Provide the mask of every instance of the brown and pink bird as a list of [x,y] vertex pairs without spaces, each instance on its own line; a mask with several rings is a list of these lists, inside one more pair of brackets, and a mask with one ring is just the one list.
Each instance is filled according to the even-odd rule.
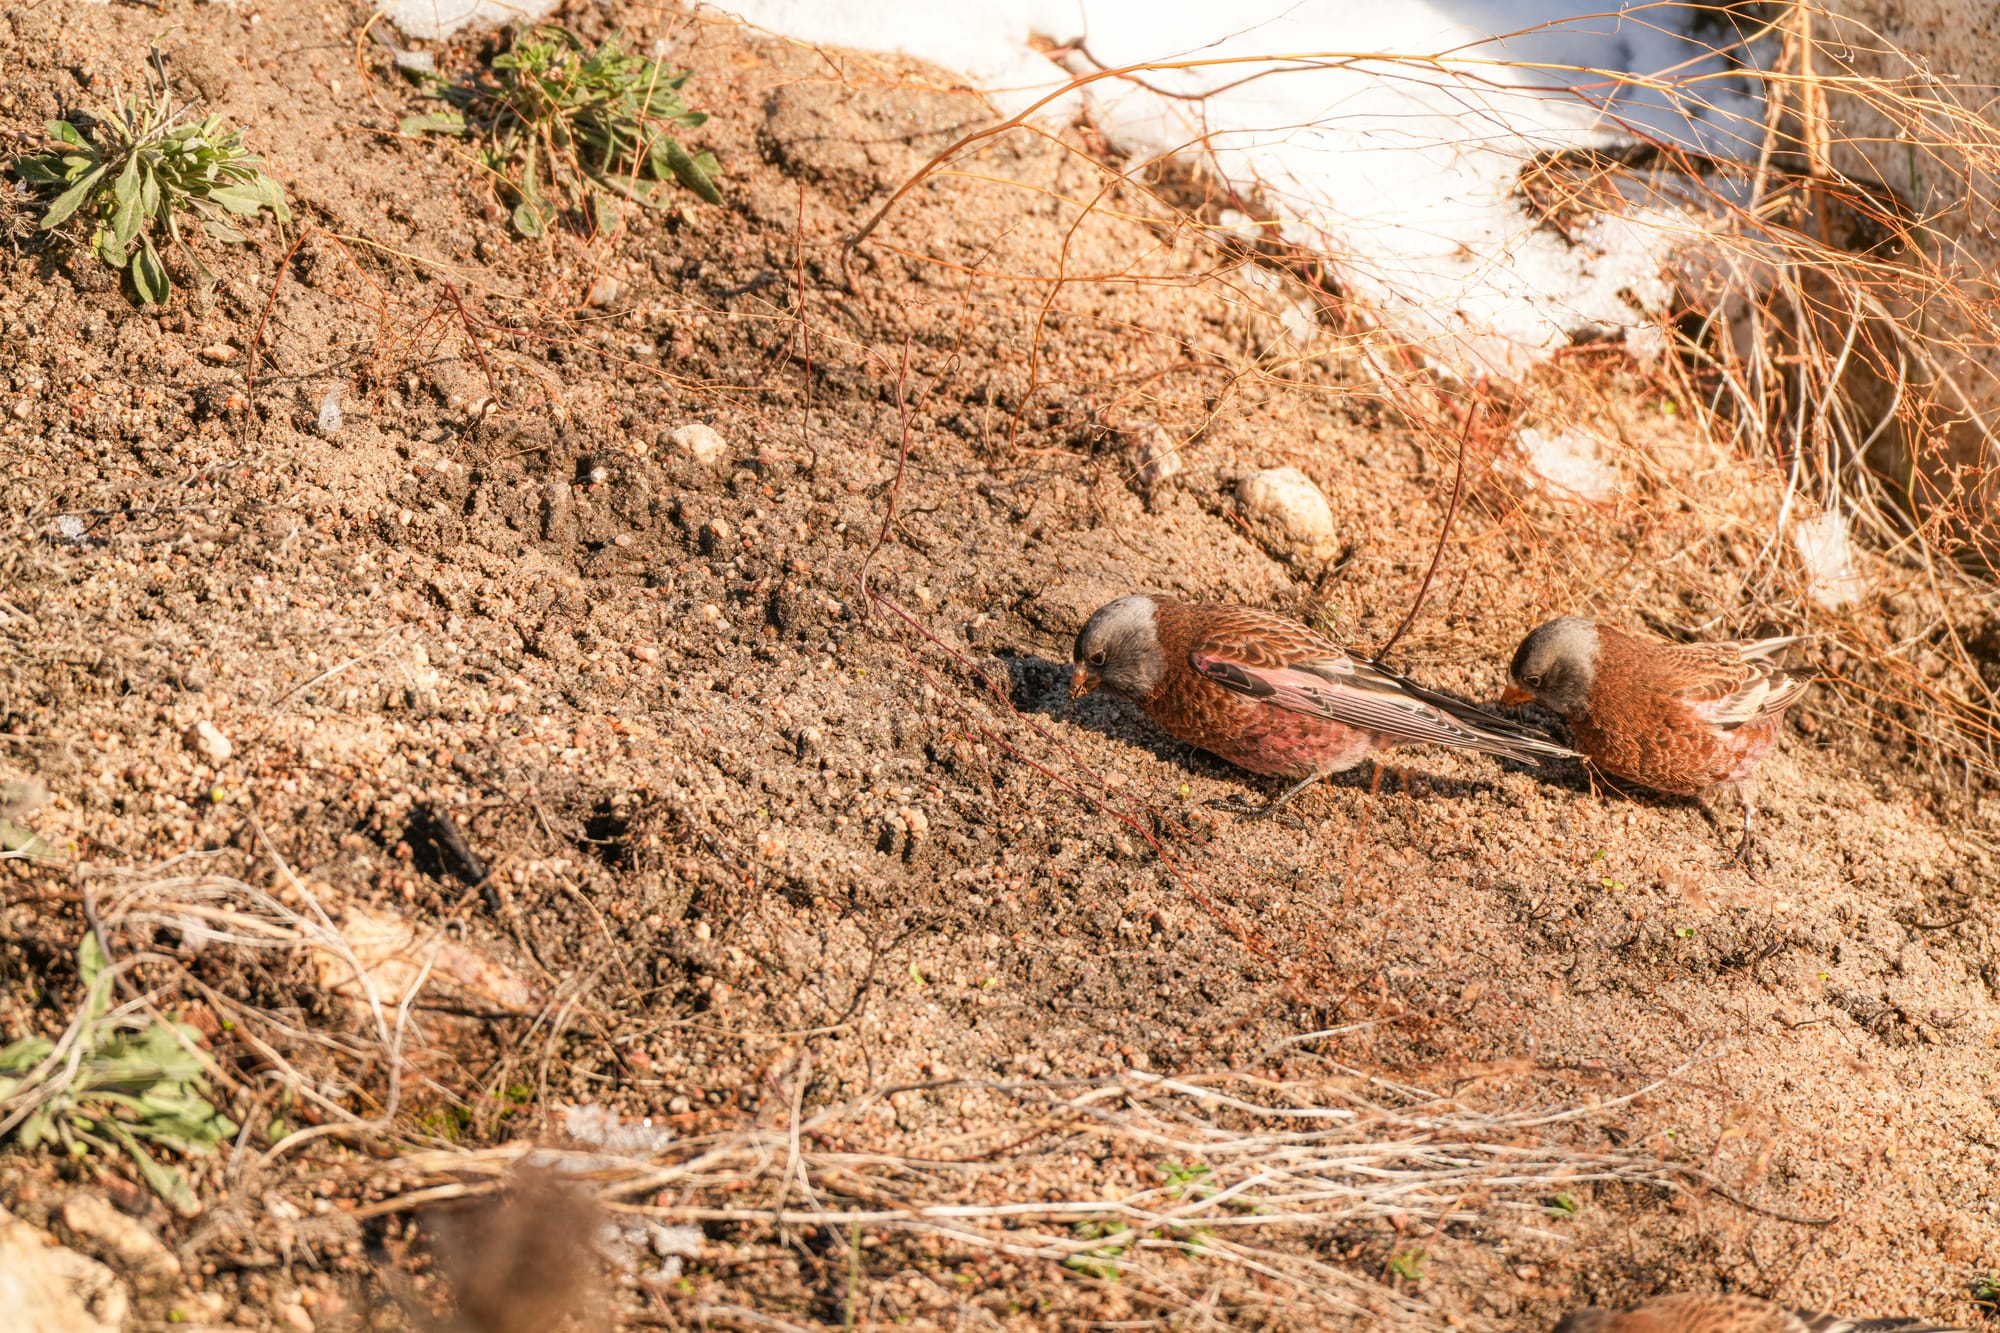
[[1294,785],[1248,814],[1273,814],[1322,777],[1352,768],[1383,749],[1427,743],[1470,749],[1525,762],[1576,756],[1540,732],[1427,690],[1365,659],[1355,658],[1304,625],[1275,613],[1242,606],[1186,603],[1161,595],[1132,595],[1107,603],[1091,616],[1075,640],[1070,698],[1078,699],[1101,687],[1136,704],[1172,736],[1253,773],[1295,779]]
[[1513,657],[1503,704],[1537,702],[1568,721],[1574,743],[1595,767],[1613,779],[1664,792],[1692,796],[1718,784],[1735,783],[1744,803],[1743,838],[1737,854],[1747,855],[1753,804],[1748,781],[1776,741],[1782,716],[1811,686],[1812,671],[1780,667],[1773,659],[1798,638],[1791,636],[1739,642],[1679,644],[1636,635],[1580,617],[1566,616],[1543,623],[1523,640]]
[[1961,1329],[1915,1318],[1853,1318],[1794,1309],[1746,1295],[1678,1294],[1655,1298],[1622,1310],[1590,1308],[1569,1313],[1556,1327],[1553,1333],[1964,1333]]

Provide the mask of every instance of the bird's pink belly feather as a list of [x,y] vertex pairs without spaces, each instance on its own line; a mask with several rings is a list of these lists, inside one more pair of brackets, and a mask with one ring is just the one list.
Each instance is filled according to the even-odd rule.
[[1165,708],[1148,705],[1146,710],[1162,727],[1179,738],[1249,772],[1291,778],[1345,771],[1385,746],[1385,741],[1373,733],[1275,706],[1234,696],[1212,685],[1215,694],[1200,698],[1198,708]]

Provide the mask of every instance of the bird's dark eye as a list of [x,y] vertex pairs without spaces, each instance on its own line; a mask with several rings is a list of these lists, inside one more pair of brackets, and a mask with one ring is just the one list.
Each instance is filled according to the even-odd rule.
[[1539,689],[1543,683],[1543,679],[1541,675],[1537,674],[1531,674],[1523,678],[1523,682],[1524,686],[1530,689]]
[[1088,661],[1090,665],[1101,667],[1105,664],[1106,658],[1106,653],[1102,650],[1098,650],[1090,654]]

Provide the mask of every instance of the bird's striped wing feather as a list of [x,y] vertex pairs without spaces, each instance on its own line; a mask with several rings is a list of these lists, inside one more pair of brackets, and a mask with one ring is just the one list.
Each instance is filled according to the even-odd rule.
[[1198,673],[1224,688],[1283,708],[1372,732],[1405,743],[1427,743],[1474,749],[1517,759],[1564,756],[1570,752],[1535,734],[1494,717],[1491,727],[1461,715],[1485,716],[1465,705],[1441,706],[1440,699],[1379,668],[1345,656],[1278,666],[1252,665],[1198,649],[1190,654],[1190,663]]

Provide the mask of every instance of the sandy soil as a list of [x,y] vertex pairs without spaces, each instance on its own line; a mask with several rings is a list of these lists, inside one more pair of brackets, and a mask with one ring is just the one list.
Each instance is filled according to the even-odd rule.
[[[47,3],[0,19],[1,117],[14,130],[133,82],[156,32],[178,86],[249,130],[311,230],[271,294],[290,236],[231,257],[214,298],[143,311],[15,201],[1,268],[0,777],[49,790],[31,826],[62,855],[0,875],[0,1035],[57,1032],[72,1008],[84,903],[171,875],[223,876],[354,922],[370,911],[444,933],[477,962],[435,977],[394,1103],[368,1025],[299,951],[202,950],[155,929],[164,1002],[207,1026],[248,1147],[195,1165],[204,1213],[172,1218],[107,1161],[0,1157],[10,1209],[53,1229],[73,1191],[105,1190],[169,1240],[186,1277],[134,1293],[141,1318],[252,1327],[385,1327],[437,1286],[401,1192],[451,1172],[400,1167],[391,1149],[448,1153],[553,1136],[565,1105],[653,1118],[690,1143],[864,1102],[815,1141],[967,1169],[900,1198],[1109,1199],[1160,1181],[1166,1146],[999,1148],[1022,1086],[1233,1070],[1263,1089],[1395,1084],[1476,1114],[1577,1107],[1575,1119],[1509,1134],[1669,1163],[1680,1187],[1577,1185],[1560,1208],[1494,1206],[1449,1226],[1355,1216],[1264,1236],[1282,1279],[1185,1250],[1128,1274],[910,1229],[857,1232],[712,1217],[676,1281],[616,1288],[621,1319],[666,1326],[1326,1327],[1401,1318],[1416,1325],[1540,1330],[1571,1305],[1687,1288],[1742,1289],[1809,1305],[1976,1320],[1975,1283],[1998,1268],[1993,790],[1853,702],[1867,666],[1842,653],[1764,770],[1762,855],[1753,879],[1693,802],[1593,794],[1582,777],[1425,749],[1307,797],[1305,828],[1242,823],[1207,804],[1258,785],[1166,739],[1116,700],[1063,701],[1063,664],[1081,618],[1113,594],[1153,588],[1287,609],[1364,650],[1387,638],[1422,580],[1450,488],[1449,446],[1393,411],[1343,338],[1285,329],[1296,291],[1207,247],[1068,143],[1014,135],[903,199],[843,285],[840,239],[983,109],[932,73],[812,52],[633,5],[576,9],[571,23],[666,41],[727,172],[728,206],[630,218],[616,238],[521,243],[461,159],[389,132],[415,98],[340,8],[170,5],[169,11]],[[1607,361],[1564,368],[1620,449],[1621,497],[1595,507],[1558,499],[1484,455],[1431,596],[1393,661],[1434,686],[1490,700],[1518,635],[1556,611],[1751,631],[1766,614],[1743,556],[1767,507],[1764,478],[1703,441],[1641,373]],[[1345,548],[1329,567],[1274,556],[1235,515],[1236,480],[1281,464],[1303,468],[1329,496]],[[222,999],[280,1018],[257,1030],[349,1115],[395,1122],[267,1154],[269,1108],[339,1124],[285,1087]],[[1870,614],[1919,656],[1924,626],[1891,584]],[[1136,453],[1163,431],[1183,468],[1142,495]],[[782,1159],[739,1184],[745,1202],[782,1207]],[[705,463],[674,432],[699,422],[725,446]],[[344,424],[322,434],[318,404],[336,388]],[[822,1206],[871,1201],[822,1176]],[[218,760],[190,729],[206,720],[230,742]],[[244,370],[269,305],[253,401]]]

